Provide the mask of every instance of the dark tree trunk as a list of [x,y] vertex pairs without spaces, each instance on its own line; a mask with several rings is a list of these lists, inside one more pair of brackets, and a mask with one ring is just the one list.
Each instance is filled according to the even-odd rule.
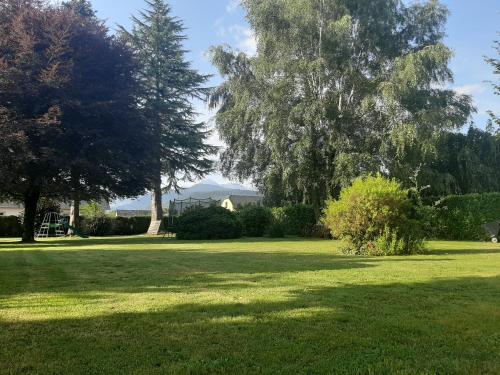
[[70,228],[68,232],[68,235],[73,236],[76,234],[76,230],[78,230],[80,225],[80,202],[79,197],[75,196],[72,202],[70,213],[70,220],[69,222]]
[[40,193],[38,189],[33,189],[24,195],[24,224],[23,229],[22,242],[27,242],[27,243],[35,241],[35,222],[36,214],[38,203],[40,197]]

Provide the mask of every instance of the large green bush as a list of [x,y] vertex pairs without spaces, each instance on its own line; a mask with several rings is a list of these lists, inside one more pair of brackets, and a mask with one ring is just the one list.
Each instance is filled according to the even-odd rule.
[[178,219],[176,225],[176,233],[178,239],[187,240],[203,240],[226,239],[232,239],[241,237],[242,233],[242,226],[235,213],[231,212],[223,207],[213,206],[206,208],[196,208],[183,213]]
[[268,230],[273,220],[273,216],[270,209],[265,207],[253,205],[248,205],[241,208],[237,211],[237,215],[242,225],[243,234],[248,237],[263,237]]
[[328,201],[323,221],[330,230],[333,236],[344,241],[347,251],[355,254],[378,255],[399,255],[416,253],[422,249],[422,234],[419,223],[411,218],[414,211],[412,202],[409,198],[409,192],[401,187],[396,181],[387,179],[381,176],[357,179],[350,188],[344,189],[339,200]]
[[488,239],[482,226],[488,222],[500,221],[500,193],[485,193],[483,194],[474,194],[459,196],[448,196],[438,202],[434,209],[434,219],[433,217],[435,232],[434,237],[447,240],[481,240]]
[[274,208],[272,212],[275,220],[282,223],[287,235],[306,236],[310,232],[310,228],[315,226],[317,222],[313,206],[304,204],[296,204],[294,205],[289,205],[284,207]]
[[121,217],[117,217],[112,219],[112,235],[135,235],[146,234],[149,228],[151,221],[151,217],[133,217],[129,218]]
[[94,217],[85,217],[81,220],[80,224],[82,232],[90,236],[95,236],[100,237],[109,236],[113,234],[113,218],[106,216],[98,216]]
[[21,237],[23,230],[22,224],[19,217],[13,216],[0,216],[0,237]]

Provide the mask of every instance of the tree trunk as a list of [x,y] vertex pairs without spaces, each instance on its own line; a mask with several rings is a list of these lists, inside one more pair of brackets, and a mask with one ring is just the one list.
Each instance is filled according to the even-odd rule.
[[40,193],[38,189],[34,189],[25,194],[24,199],[24,222],[23,229],[22,242],[29,243],[35,241],[35,224],[36,214],[38,203],[40,197]]
[[160,178],[157,182],[156,180],[152,193],[152,198],[151,213],[152,221],[159,221],[163,219],[162,195],[161,180]]
[[75,196],[72,202],[71,208],[70,211],[70,217],[69,224],[71,228],[67,231],[69,236],[74,236],[80,225],[80,202],[79,198]]
[[161,180],[161,175],[155,182],[152,193],[151,216],[151,223],[148,232],[149,235],[156,235],[160,234],[161,230],[161,225],[157,224],[163,219],[162,195]]

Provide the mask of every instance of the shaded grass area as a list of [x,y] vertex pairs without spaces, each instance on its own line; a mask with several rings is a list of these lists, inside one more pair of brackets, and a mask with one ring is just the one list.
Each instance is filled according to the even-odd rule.
[[486,243],[430,242],[428,253],[420,256],[375,258],[344,256],[334,241],[258,240],[204,242],[187,242],[141,237],[47,241],[30,246],[0,240],[0,374],[308,374],[500,374],[500,246]]

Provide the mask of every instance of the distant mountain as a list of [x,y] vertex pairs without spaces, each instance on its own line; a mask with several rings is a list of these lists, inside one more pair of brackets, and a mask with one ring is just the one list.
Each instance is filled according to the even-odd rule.
[[[164,208],[168,208],[170,201],[176,199],[187,199],[191,197],[197,199],[202,199],[211,198],[215,200],[220,200],[230,195],[246,195],[255,196],[260,194],[257,191],[251,190],[241,185],[235,184],[230,184],[220,185],[213,181],[203,181],[203,182],[182,190],[180,194],[170,193],[163,195],[162,199]],[[116,202],[112,205],[114,210],[149,210],[151,206],[151,195],[150,194],[131,200]]]

